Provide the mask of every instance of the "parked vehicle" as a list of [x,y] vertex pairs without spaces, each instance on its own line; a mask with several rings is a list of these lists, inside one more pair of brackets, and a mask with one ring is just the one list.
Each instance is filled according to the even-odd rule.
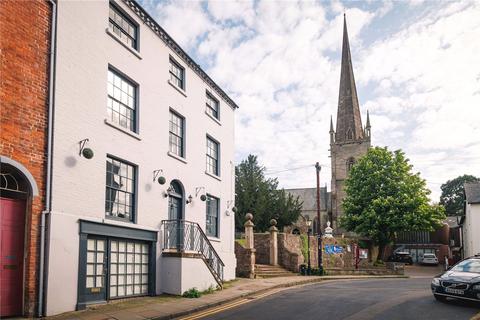
[[429,265],[438,265],[439,263],[438,259],[435,254],[431,253],[425,253],[421,259],[419,260],[420,264]]
[[453,298],[479,302],[480,304],[480,255],[476,255],[476,256],[468,258],[458,263],[448,270],[433,278],[431,285],[431,290],[436,300],[445,301],[449,298]]
[[387,260],[387,261],[392,262],[398,262],[405,263],[411,265],[413,264],[413,260],[409,253],[407,252],[396,252],[390,256]]

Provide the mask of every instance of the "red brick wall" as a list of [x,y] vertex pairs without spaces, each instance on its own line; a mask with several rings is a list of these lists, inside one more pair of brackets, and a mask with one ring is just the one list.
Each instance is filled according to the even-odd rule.
[[0,99],[0,154],[10,158],[20,163],[28,169],[35,179],[39,190],[39,195],[33,199],[30,210],[27,210],[26,239],[27,248],[25,283],[25,313],[30,315],[34,312],[38,289],[39,223],[41,213],[44,207],[44,192],[45,180],[48,84],[49,51],[51,6],[48,2],[42,0],[32,1],[1,0],[0,5]]

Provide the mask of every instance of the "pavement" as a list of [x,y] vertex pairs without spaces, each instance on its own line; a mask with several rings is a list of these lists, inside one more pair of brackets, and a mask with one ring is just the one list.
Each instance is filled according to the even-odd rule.
[[91,306],[87,310],[72,312],[45,318],[48,320],[130,320],[155,319],[157,320],[177,318],[199,312],[204,310],[233,302],[237,300],[252,297],[259,297],[263,294],[278,291],[285,288],[315,283],[330,280],[344,280],[390,278],[398,278],[403,276],[347,276],[296,276],[262,279],[239,279],[227,284],[225,289],[193,299],[164,295],[156,297],[151,297],[133,298],[122,301],[114,301],[101,305]]

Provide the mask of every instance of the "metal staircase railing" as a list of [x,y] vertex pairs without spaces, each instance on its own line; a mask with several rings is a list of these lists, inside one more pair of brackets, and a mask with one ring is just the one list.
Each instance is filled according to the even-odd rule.
[[224,264],[207,237],[198,223],[182,220],[162,220],[163,236],[163,251],[172,250],[179,252],[192,252],[200,254],[203,260],[209,269],[219,286],[222,288],[224,276],[223,272],[224,268]]

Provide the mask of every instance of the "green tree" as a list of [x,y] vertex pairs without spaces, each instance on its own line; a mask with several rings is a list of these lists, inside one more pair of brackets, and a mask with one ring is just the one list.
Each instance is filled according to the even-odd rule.
[[440,204],[444,206],[447,214],[451,216],[463,215],[464,205],[464,183],[471,182],[479,182],[480,178],[470,175],[465,174],[447,182],[441,185],[442,193],[440,197]]
[[419,177],[419,173],[412,173],[412,166],[408,162],[403,152],[399,150],[392,152],[386,148],[377,147],[369,149],[366,155],[358,160],[351,170],[345,182],[346,196],[343,201],[344,215],[340,218],[341,225],[348,230],[370,238],[379,248],[379,254],[376,260],[383,260],[385,246],[394,239],[395,233],[405,231],[432,231],[440,225],[445,216],[443,207],[429,204],[428,196],[430,192],[426,187],[425,181]]
[[275,218],[278,222],[277,227],[281,228],[297,220],[301,210],[302,202],[297,198],[287,193],[282,189],[278,190],[278,182],[276,178],[265,178],[264,172],[265,168],[258,165],[257,156],[250,155],[235,168],[236,178],[235,182],[237,214],[235,216],[237,230],[242,230],[244,222],[244,215],[250,211],[254,216],[255,229],[261,232],[266,231],[270,226],[270,219]]

